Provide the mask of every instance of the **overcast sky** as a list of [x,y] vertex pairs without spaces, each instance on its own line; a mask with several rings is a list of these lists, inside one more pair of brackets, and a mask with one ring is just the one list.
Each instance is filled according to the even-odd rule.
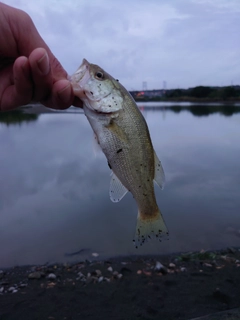
[[200,85],[215,85],[219,86],[240,84],[240,0],[87,0],[36,0],[32,1],[20,0],[2,0],[7,4],[23,9],[30,15],[42,36],[69,74],[74,73],[84,57],[90,62],[97,64],[119,80],[129,90],[142,90],[143,81],[147,82],[147,89],[157,89],[162,87],[165,80],[167,88],[185,88]]

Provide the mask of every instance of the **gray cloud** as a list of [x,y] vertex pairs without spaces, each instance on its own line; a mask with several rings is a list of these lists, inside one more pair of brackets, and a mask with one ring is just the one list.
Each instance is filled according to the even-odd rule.
[[127,6],[123,6],[121,1],[80,1],[42,1],[28,2],[13,0],[9,0],[8,4],[22,8],[29,13],[44,39],[69,73],[74,73],[84,57],[91,62],[98,64],[111,74],[117,78],[129,89],[140,89],[143,81],[147,81],[149,89],[162,87],[162,82],[167,81],[168,88],[202,85],[229,85],[232,81],[235,85],[240,82],[239,52],[240,46],[238,39],[240,24],[238,17],[240,10],[240,5],[238,1],[224,0],[217,1],[207,0],[159,1],[155,0],[147,1],[130,1]]

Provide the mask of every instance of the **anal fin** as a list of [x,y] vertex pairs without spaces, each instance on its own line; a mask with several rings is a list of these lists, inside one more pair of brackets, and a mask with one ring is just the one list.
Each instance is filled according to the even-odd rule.
[[127,189],[122,183],[116,175],[112,172],[111,174],[110,187],[109,193],[111,201],[114,202],[119,202],[125,195],[128,191]]
[[155,169],[155,173],[154,180],[158,186],[162,189],[164,188],[165,180],[165,176],[163,168],[161,162],[158,158],[155,151],[154,152],[154,157]]

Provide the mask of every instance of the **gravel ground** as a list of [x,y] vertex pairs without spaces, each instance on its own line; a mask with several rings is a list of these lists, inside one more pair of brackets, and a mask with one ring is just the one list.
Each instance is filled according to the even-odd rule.
[[[190,319],[218,313],[215,317],[202,318],[210,320],[219,319],[239,319],[237,313],[231,315],[229,310],[240,307],[240,249],[230,248],[220,251],[187,253],[164,256],[137,256],[111,259],[107,261],[82,261],[71,265],[63,264],[16,267],[0,271],[0,320],[21,319],[27,320],[42,319],[125,319]],[[219,312],[228,311],[228,315],[223,314],[221,318]]]

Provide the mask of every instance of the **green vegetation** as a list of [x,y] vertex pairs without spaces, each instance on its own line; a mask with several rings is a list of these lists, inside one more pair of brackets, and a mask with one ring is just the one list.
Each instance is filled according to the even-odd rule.
[[184,253],[177,257],[177,260],[180,261],[192,261],[201,260],[199,261],[208,260],[214,260],[217,256],[218,255],[214,252],[206,251],[201,251],[199,252],[194,252]]

